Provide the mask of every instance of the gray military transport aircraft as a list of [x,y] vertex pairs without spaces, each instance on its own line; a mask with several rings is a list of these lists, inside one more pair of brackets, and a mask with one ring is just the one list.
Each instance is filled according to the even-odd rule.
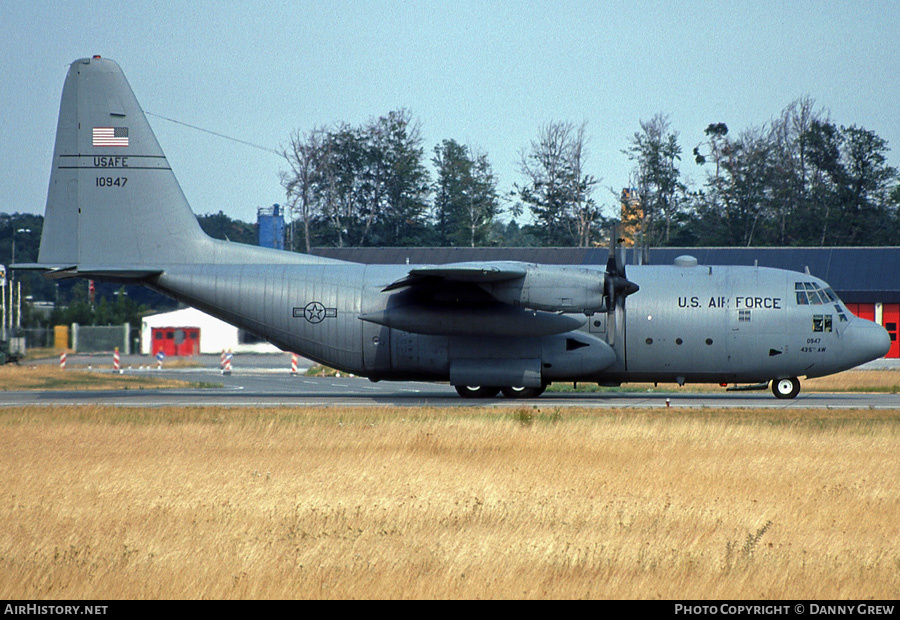
[[801,389],[798,377],[818,377],[841,371],[885,355],[890,345],[888,333],[878,324],[854,317],[824,281],[800,272],[743,266],[702,266],[687,256],[668,266],[628,265],[612,239],[607,267],[556,266],[504,261],[472,262],[427,266],[365,265],[215,240],[203,233],[123,73],[115,62],[96,56],[72,62],[64,85],[38,263],[16,265],[20,269],[40,269],[51,279],[76,277],[143,285],[265,338],[282,349],[372,380],[448,380],[464,397],[536,397],[552,382],[591,382],[614,386],[627,381],[732,384],[739,389],[765,389],[771,381],[774,396],[793,399]]

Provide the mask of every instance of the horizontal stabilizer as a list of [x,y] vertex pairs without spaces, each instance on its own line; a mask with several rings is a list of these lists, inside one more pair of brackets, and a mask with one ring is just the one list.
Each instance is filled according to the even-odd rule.
[[57,272],[72,270],[78,266],[70,264],[55,264],[33,263],[19,263],[8,266],[11,270],[32,271]]
[[99,280],[122,281],[138,281],[157,276],[164,272],[162,268],[152,268],[144,266],[93,266],[61,265],[34,263],[13,264],[10,269],[21,270],[44,271],[44,277],[51,280],[58,280],[78,277]]

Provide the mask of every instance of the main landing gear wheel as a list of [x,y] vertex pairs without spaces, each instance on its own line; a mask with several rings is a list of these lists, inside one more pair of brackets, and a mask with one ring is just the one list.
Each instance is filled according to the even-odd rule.
[[464,398],[491,398],[497,395],[500,390],[500,387],[480,386],[454,386],[459,395]]
[[519,387],[513,386],[511,387],[505,387],[501,388],[502,393],[508,398],[524,399],[527,398],[535,398],[541,395],[545,390],[547,386],[535,387]]
[[795,377],[789,378],[777,379],[772,381],[772,390],[774,395],[780,399],[793,399],[800,393],[800,381]]

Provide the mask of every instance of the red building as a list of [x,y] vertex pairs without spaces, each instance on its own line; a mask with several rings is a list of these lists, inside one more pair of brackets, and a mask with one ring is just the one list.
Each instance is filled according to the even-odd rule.
[[151,329],[151,355],[156,356],[161,350],[167,357],[174,356],[192,356],[200,353],[200,329],[196,327],[157,327]]

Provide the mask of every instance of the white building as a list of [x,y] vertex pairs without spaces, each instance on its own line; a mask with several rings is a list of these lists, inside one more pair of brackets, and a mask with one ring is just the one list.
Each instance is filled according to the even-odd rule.
[[280,353],[281,350],[264,340],[259,340],[256,336],[193,308],[187,308],[170,312],[147,316],[142,320],[141,341],[141,354],[154,355],[161,349],[168,355],[217,354],[227,349],[235,353]]

